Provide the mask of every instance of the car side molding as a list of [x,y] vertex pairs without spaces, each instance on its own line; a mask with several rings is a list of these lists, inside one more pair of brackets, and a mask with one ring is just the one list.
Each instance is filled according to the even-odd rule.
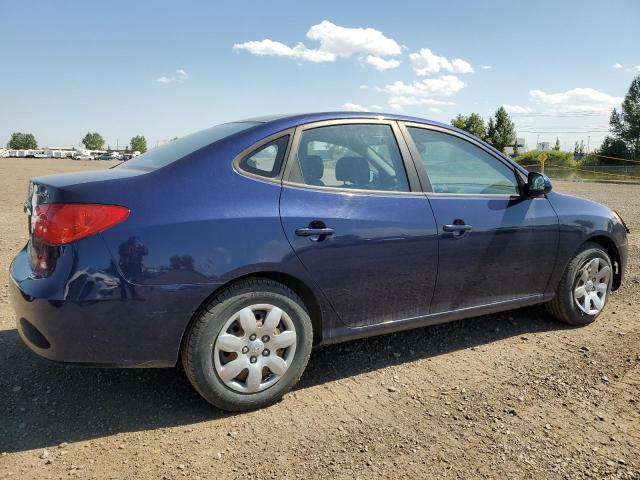
[[368,337],[446,323],[478,316],[486,315],[542,303],[549,301],[554,297],[554,293],[534,295],[478,306],[443,312],[417,317],[413,317],[402,320],[397,320],[370,325],[354,327],[343,326],[333,329],[324,336],[322,345],[326,345]]

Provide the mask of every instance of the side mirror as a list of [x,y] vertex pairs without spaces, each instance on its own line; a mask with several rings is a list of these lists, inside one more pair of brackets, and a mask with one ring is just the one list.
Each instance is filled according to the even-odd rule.
[[546,175],[536,172],[529,172],[526,185],[525,186],[525,193],[530,196],[534,196],[543,195],[549,193],[552,189],[552,184],[550,180]]

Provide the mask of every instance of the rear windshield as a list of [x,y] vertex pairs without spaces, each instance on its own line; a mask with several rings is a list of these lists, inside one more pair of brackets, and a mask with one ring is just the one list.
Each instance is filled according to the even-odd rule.
[[232,122],[218,125],[186,136],[172,141],[164,145],[152,149],[123,163],[118,165],[118,167],[139,169],[144,170],[154,170],[165,166],[193,152],[233,134],[234,134],[259,124],[256,122]]

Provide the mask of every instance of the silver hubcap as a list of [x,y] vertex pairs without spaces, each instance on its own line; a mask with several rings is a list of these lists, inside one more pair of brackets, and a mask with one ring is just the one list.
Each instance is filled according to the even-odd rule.
[[611,272],[611,268],[606,262],[597,257],[587,262],[579,271],[575,283],[573,296],[576,304],[579,309],[589,315],[594,315],[599,313],[605,305]]
[[295,326],[286,312],[276,306],[268,304],[257,304],[243,308],[227,320],[216,340],[213,351],[215,369],[219,377],[227,387],[242,393],[254,393],[264,390],[277,382],[287,371],[295,355],[296,343],[296,335]]

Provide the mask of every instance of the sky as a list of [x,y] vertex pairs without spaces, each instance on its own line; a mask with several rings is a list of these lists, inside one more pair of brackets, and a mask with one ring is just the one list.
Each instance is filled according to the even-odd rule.
[[127,144],[133,135],[144,134],[150,146],[223,122],[268,114],[351,109],[408,114],[448,123],[459,113],[477,112],[486,118],[502,104],[511,114],[519,134],[531,149],[539,140],[553,143],[559,138],[563,149],[573,149],[574,142],[582,140],[594,150],[607,133],[610,110],[621,102],[634,76],[640,74],[640,0],[596,1],[417,1],[391,2],[327,0],[320,2],[284,1],[259,2],[117,1],[107,2],[0,0],[0,146],[5,144],[13,131],[34,132],[40,146],[77,146],[86,132],[99,131],[110,146]]

